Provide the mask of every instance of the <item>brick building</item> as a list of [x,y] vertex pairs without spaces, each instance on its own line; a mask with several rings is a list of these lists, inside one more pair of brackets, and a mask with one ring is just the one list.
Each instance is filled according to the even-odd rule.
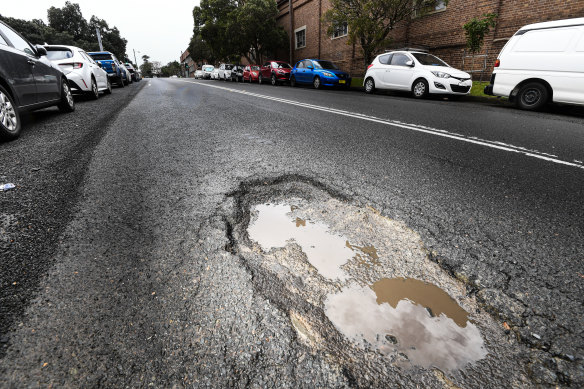
[[[186,50],[182,53],[181,54],[180,58],[181,74],[185,77],[194,77],[194,74],[197,69],[197,65],[192,59],[188,50]],[[185,64],[189,65],[188,69],[185,68]]]
[[[392,43],[385,49],[393,49],[403,47],[424,47],[453,66],[473,73],[476,77],[488,75],[499,52],[510,37],[523,25],[539,22],[569,18],[584,17],[584,0],[450,0],[447,6],[439,1],[436,8],[425,14],[400,23],[390,35]],[[293,64],[302,58],[318,58],[334,60],[343,70],[349,71],[353,76],[363,76],[366,66],[363,61],[362,51],[358,44],[348,45],[347,28],[343,26],[335,31],[334,37],[327,34],[327,27],[321,18],[330,7],[329,0],[278,0],[278,23],[289,33],[290,40],[290,53],[278,52],[278,58],[287,60]],[[466,40],[462,26],[474,17],[479,17],[486,13],[497,13],[497,26],[486,36],[482,53],[472,56],[466,52]]]

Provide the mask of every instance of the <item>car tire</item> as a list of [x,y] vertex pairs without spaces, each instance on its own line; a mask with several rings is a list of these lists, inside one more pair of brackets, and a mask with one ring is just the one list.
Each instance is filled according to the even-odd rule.
[[297,85],[296,81],[294,76],[291,76],[290,79],[290,86],[292,87],[296,87]]
[[273,86],[277,86],[278,85],[278,81],[275,75],[276,74],[272,74],[271,79],[271,83]]
[[60,111],[66,113],[73,112],[75,109],[75,105],[73,97],[69,86],[66,80],[63,79],[61,89],[61,99],[59,104],[57,105]]
[[548,101],[549,97],[549,93],[546,87],[542,83],[538,82],[531,82],[522,86],[517,94],[515,98],[515,102],[518,108],[525,110],[529,110],[534,111],[541,109]]
[[112,94],[112,87],[111,82],[109,78],[107,78],[107,86],[104,92],[104,93],[108,95]]
[[0,140],[6,141],[15,140],[20,136],[21,128],[21,124],[19,112],[11,96],[4,88],[0,86]]
[[124,88],[125,86],[123,79],[123,77],[120,72],[119,79],[119,80],[117,84],[120,88]]
[[413,96],[418,99],[422,99],[427,97],[429,92],[429,88],[428,83],[425,79],[418,79],[413,83],[411,91]]
[[91,91],[88,93],[90,98],[93,100],[97,100],[99,97],[99,91],[96,80],[92,76],[91,81]]
[[313,85],[314,89],[320,89],[321,87],[321,81],[319,76],[315,76],[313,80]]
[[374,78],[369,77],[365,82],[365,92],[368,94],[373,94],[375,91],[375,83],[373,79]]
[[258,78],[258,83],[261,84],[263,83],[263,78],[261,72]]

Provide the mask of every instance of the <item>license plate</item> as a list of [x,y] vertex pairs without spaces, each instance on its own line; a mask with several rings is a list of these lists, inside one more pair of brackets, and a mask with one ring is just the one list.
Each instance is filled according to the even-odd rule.
[[339,80],[339,84],[345,84],[345,80]]

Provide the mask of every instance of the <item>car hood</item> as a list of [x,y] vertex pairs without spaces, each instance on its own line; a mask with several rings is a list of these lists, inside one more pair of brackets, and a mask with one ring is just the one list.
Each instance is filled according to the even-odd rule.
[[471,76],[467,73],[451,67],[423,65],[424,69],[428,70],[429,71],[437,71],[447,73],[454,77],[466,79],[467,78],[471,78]]

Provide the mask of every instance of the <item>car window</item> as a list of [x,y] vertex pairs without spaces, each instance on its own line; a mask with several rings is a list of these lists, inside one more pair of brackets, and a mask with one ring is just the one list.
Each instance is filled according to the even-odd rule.
[[313,61],[315,65],[316,68],[321,69],[338,69],[336,65],[330,61],[320,60],[318,61]]
[[1,35],[0,36],[0,44],[7,45],[8,45],[7,43]]
[[414,53],[412,54],[422,65],[435,66],[443,66],[448,67],[450,66],[437,57],[433,55],[424,53]]
[[86,52],[82,51],[80,53],[91,63],[95,65],[97,65],[91,56],[89,56]]
[[255,70],[256,71],[260,70],[260,67],[258,66],[253,66],[252,65],[251,70]]
[[313,61],[308,60],[304,60],[306,61],[302,61],[304,62],[304,66],[302,67],[308,68],[310,65],[310,67],[314,67],[313,63],[311,62]]
[[227,64],[226,66],[225,64],[225,70],[231,70],[232,69],[232,65]]
[[31,55],[36,55],[34,50],[30,44],[13,30],[0,22],[0,28],[2,32],[12,44],[15,48],[24,52]]
[[95,60],[113,60],[112,55],[110,54],[90,54],[91,57]]
[[304,68],[304,61],[300,61],[296,64],[296,68]]
[[47,58],[50,60],[59,60],[71,58],[73,57],[73,53],[71,50],[65,49],[54,49],[50,48],[48,49],[47,50]]
[[398,66],[407,66],[406,64],[409,60],[410,62],[410,58],[404,54],[396,53],[394,54],[393,55],[391,61],[391,65]]
[[277,62],[272,62],[271,64],[273,68],[280,69],[289,69],[291,68],[289,64],[285,63]]
[[392,56],[392,54],[387,54],[379,57],[379,61],[381,64],[388,65],[390,64]]

